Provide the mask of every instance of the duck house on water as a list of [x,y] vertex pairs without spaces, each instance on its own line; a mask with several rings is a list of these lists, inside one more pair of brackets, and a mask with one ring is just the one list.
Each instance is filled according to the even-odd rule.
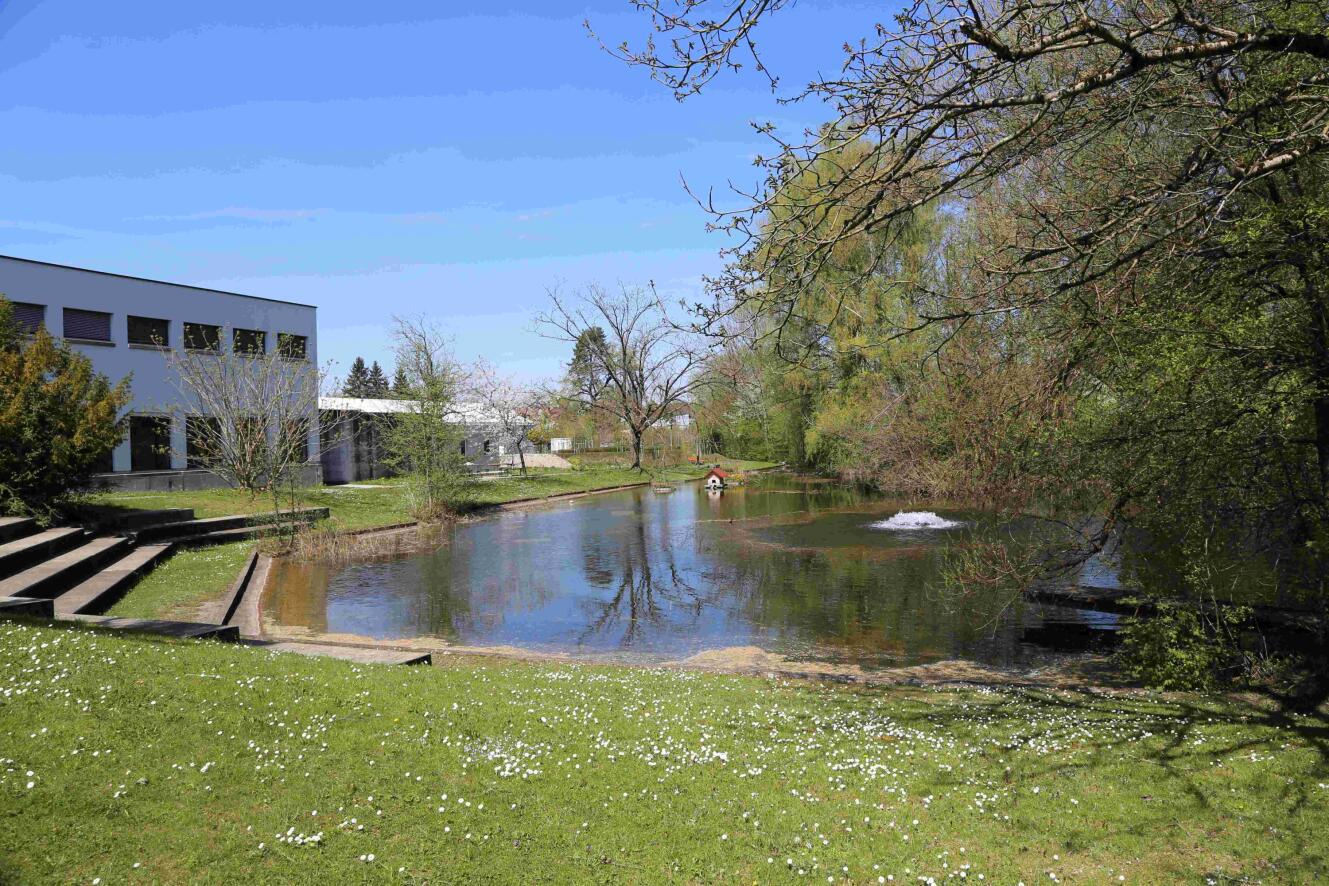
[[705,476],[704,483],[707,490],[717,490],[724,489],[727,484],[728,474],[719,467],[712,468]]

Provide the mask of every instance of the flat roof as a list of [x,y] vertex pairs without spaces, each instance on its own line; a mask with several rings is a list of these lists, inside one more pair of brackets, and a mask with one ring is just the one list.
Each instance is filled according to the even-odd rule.
[[287,300],[258,296],[199,286],[86,268],[9,255],[0,254],[0,258],[32,264],[106,276],[196,290],[202,292],[247,298],[316,309],[316,305],[295,302]]

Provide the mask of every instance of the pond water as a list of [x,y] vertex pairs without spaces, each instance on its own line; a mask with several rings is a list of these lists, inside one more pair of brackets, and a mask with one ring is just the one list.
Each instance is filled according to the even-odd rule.
[[1046,643],[1095,636],[1113,625],[1112,615],[1030,604],[1007,606],[1005,600],[969,600],[957,606],[936,590],[945,548],[999,529],[983,514],[930,506],[936,519],[897,513],[925,509],[820,481],[769,475],[755,484],[710,493],[697,484],[684,484],[668,495],[641,488],[498,513],[451,528],[444,544],[432,552],[340,565],[279,561],[271,577],[263,614],[265,624],[386,639],[432,637],[465,646],[505,646],[643,661],[673,660],[711,649],[751,645],[796,659],[840,662],[875,668],[961,657],[998,665],[1029,665],[1048,657]]

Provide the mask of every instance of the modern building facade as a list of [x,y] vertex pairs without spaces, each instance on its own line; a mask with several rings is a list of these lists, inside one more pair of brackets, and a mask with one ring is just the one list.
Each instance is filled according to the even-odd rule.
[[[223,354],[279,353],[285,358],[317,364],[317,322],[315,306],[10,257],[0,255],[0,294],[12,302],[19,325],[31,333],[40,325],[90,359],[95,369],[115,381],[130,375],[132,392],[127,437],[112,453],[103,478],[122,488],[165,490],[221,485],[217,477],[190,464],[186,419],[181,413],[181,385],[169,358],[171,352],[188,351]],[[308,459],[303,480],[317,483],[321,478],[316,415],[308,421]]]

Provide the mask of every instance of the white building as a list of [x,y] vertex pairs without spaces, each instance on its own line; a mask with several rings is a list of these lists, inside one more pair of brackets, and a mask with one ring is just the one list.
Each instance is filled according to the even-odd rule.
[[[223,352],[280,349],[292,358],[317,363],[315,306],[16,258],[0,255],[0,293],[13,303],[17,320],[29,333],[41,325],[91,359],[94,368],[115,382],[132,373],[128,436],[112,453],[106,477],[116,486],[141,489],[175,489],[219,485],[214,475],[189,467],[185,423],[176,413],[181,394],[165,354],[182,349]],[[311,415],[306,482],[320,480],[317,423]]]
[[[329,396],[319,398],[320,423],[322,427],[321,451],[323,480],[329,484],[359,481],[389,476],[392,472],[385,459],[383,436],[394,415],[416,410],[416,400],[360,398]],[[518,442],[506,431],[498,418],[478,403],[461,402],[455,406],[456,423],[461,432],[458,442],[459,452],[468,468],[475,470],[495,468],[505,463],[505,456],[516,453]]]

